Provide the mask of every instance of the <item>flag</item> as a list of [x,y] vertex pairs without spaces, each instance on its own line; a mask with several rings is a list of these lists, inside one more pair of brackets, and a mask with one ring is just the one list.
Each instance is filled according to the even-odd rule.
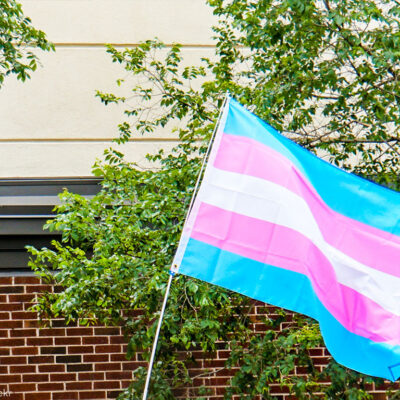
[[335,360],[345,366],[360,372],[394,381],[400,376],[400,194],[344,171],[322,160],[280,134],[233,99],[229,99],[223,111],[201,185],[185,224],[173,265],[175,271],[231,290],[261,301],[307,315],[317,320],[326,345]]

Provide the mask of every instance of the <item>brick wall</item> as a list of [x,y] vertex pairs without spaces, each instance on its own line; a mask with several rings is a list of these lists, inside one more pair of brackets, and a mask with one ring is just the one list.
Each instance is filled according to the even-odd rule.
[[[0,398],[12,400],[74,400],[109,399],[116,398],[123,388],[129,385],[133,370],[146,364],[140,360],[140,353],[132,360],[125,359],[126,342],[119,327],[88,327],[66,326],[62,320],[55,320],[52,328],[39,329],[35,313],[28,311],[36,294],[43,290],[52,290],[51,286],[41,284],[38,278],[31,276],[16,276],[12,277],[0,277]],[[204,385],[209,389],[208,400],[222,400],[226,384],[235,371],[223,369],[229,353],[222,342],[220,349],[207,360],[202,360],[203,353],[199,350],[192,351],[193,355],[198,361],[190,366],[190,373],[194,380],[193,387],[180,390],[177,394],[180,398],[196,397],[197,388]],[[252,315],[255,331],[262,330],[263,325],[257,323],[258,318],[266,313],[272,314],[274,309],[257,302]],[[273,384],[272,391],[278,400],[293,400],[285,388]],[[316,361],[322,367],[326,362],[328,355],[324,347],[312,350]],[[371,392],[376,400],[387,400],[385,392],[387,385],[377,388],[371,385]]]
[[[201,396],[209,400],[223,400],[225,392],[226,385],[231,377],[235,374],[235,370],[228,370],[224,368],[225,363],[229,356],[230,352],[225,349],[225,344],[220,342],[221,348],[208,360],[201,360],[204,354],[202,351],[192,351],[193,355],[199,361],[189,369],[191,376],[195,377],[194,382],[194,387],[181,390],[177,397],[184,398],[196,397],[196,388],[203,385],[207,387],[208,391],[208,396]],[[261,322],[267,314],[271,318],[277,317],[276,311],[277,307],[255,301],[253,308],[249,315],[253,323],[253,331],[261,334],[265,328],[265,324]],[[372,383],[367,385],[369,392],[372,396],[373,400],[390,400],[399,399],[398,394],[396,397],[390,396],[387,392],[389,388],[393,390],[396,387],[390,382],[386,382],[379,386]],[[315,367],[322,371],[328,362],[331,356],[325,347],[315,348],[310,350],[310,354],[313,359]],[[277,400],[296,400],[295,396],[289,394],[289,389],[278,384],[270,384],[269,387],[271,395]],[[300,375],[306,373],[303,367],[296,367],[294,373]],[[290,314],[288,319],[280,324],[281,329],[286,325],[290,323],[291,319]],[[261,396],[253,400],[262,400]],[[239,396],[233,398],[239,400]]]
[[116,398],[119,392],[129,384],[132,376],[132,370],[144,364],[136,359],[128,361],[125,357],[126,342],[119,327],[86,327],[66,326],[62,320],[55,321],[52,328],[39,329],[35,313],[28,311],[37,292],[52,289],[50,286],[42,285],[36,277],[28,276],[15,276],[13,277],[0,277],[0,396],[12,400],[58,400],[65,399],[72,400]]

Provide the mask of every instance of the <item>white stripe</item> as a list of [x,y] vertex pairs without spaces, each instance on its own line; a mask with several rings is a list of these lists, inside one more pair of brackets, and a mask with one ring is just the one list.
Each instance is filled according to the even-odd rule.
[[209,168],[206,179],[200,189],[197,200],[226,210],[286,227],[294,230],[305,236],[314,243],[317,248],[326,256],[334,268],[338,282],[351,288],[374,301],[388,311],[400,316],[400,278],[374,269],[361,263],[338,250],[325,241],[308,205],[304,199],[285,188],[269,181],[258,178],[220,170],[215,168]]

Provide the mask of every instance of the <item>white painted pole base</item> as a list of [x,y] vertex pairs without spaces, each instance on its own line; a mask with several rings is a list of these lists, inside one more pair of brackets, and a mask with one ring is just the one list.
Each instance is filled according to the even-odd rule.
[[159,319],[155,336],[150,360],[144,389],[142,399],[145,400],[147,399],[148,392],[154,360],[159,337],[159,335],[164,315],[168,297],[173,277],[176,274],[171,271],[170,270],[170,274],[166,290],[162,307]]

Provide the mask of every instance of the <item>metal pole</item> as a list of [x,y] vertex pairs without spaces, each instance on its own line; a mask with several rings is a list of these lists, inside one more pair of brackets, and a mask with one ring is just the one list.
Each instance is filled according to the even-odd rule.
[[161,327],[164,314],[171,285],[175,273],[171,271],[168,273],[170,274],[166,290],[162,307],[159,319],[155,336],[151,355],[144,389],[143,396],[142,400],[146,400],[148,392],[151,375],[157,346]]

